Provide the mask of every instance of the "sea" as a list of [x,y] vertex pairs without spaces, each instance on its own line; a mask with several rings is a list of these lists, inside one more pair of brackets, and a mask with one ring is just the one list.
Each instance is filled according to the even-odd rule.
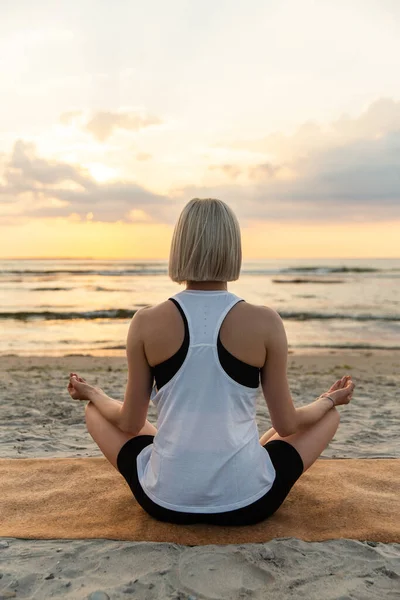
[[[0,260],[0,354],[60,356],[78,354],[94,355],[125,355],[126,340],[129,323],[137,308],[162,302],[186,287],[171,281],[168,276],[168,264],[166,260],[22,259]],[[295,350],[324,349],[400,349],[400,259],[283,259],[243,261],[239,280],[228,283],[228,290],[252,303],[271,307],[279,313],[285,325],[289,348]]]

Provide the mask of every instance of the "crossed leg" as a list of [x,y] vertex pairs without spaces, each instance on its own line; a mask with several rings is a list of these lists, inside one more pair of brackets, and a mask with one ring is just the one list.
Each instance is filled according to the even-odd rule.
[[[108,421],[98,410],[93,403],[89,402],[86,406],[85,413],[85,418],[88,431],[104,455],[113,466],[117,469],[117,458],[120,450],[125,443],[131,438],[136,437],[129,433],[123,432]],[[141,430],[138,435],[155,435],[157,430],[152,424],[147,421]]]
[[334,436],[338,428],[340,420],[340,414],[336,408],[332,408],[317,422],[306,429],[286,437],[282,437],[270,430],[260,438],[260,442],[263,446],[267,441],[278,440],[282,440],[287,442],[294,446],[299,453],[304,463],[304,472],[314,463],[328,445]]

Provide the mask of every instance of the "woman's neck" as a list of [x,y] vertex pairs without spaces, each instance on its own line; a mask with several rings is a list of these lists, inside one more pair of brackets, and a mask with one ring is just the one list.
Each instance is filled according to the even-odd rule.
[[189,280],[186,284],[186,290],[198,290],[213,291],[211,290],[227,291],[227,282],[215,281],[189,282]]

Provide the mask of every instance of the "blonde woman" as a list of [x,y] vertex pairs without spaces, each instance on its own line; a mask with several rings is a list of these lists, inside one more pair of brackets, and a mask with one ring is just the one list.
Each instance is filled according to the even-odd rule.
[[[224,202],[214,199],[193,199],[184,208],[174,229],[169,260],[169,277],[176,283],[185,285],[185,289],[157,305],[138,310],[130,322],[127,338],[128,382],[123,403],[108,397],[102,389],[92,386],[72,372],[68,388],[72,398],[89,401],[86,407],[86,422],[88,430],[104,455],[126,480],[139,504],[156,519],[182,524],[205,523],[224,525],[243,525],[256,523],[268,517],[278,509],[299,477],[312,465],[332,439],[339,425],[339,413],[334,406],[349,403],[355,385],[346,375],[309,405],[299,408],[294,407],[287,380],[287,339],[282,319],[274,309],[249,303],[227,290],[227,282],[239,279],[242,258],[239,222],[231,208]],[[265,398],[273,427],[259,439],[256,421],[256,400],[260,386]],[[150,398],[158,410],[157,428],[146,420]]]

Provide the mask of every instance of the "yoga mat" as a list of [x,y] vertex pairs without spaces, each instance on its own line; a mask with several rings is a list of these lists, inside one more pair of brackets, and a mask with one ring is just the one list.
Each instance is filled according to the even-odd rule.
[[400,459],[319,459],[299,479],[280,508],[268,519],[257,525],[238,527],[225,527],[202,525],[176,525],[159,522],[148,515],[135,501],[124,479],[104,458],[40,458],[34,459],[0,459],[0,536],[43,539],[74,539],[101,538],[121,540],[166,542],[190,545],[251,543],[267,541],[279,537],[295,537],[307,541],[316,541],[345,538],[383,542],[400,542],[400,504],[399,499]]

